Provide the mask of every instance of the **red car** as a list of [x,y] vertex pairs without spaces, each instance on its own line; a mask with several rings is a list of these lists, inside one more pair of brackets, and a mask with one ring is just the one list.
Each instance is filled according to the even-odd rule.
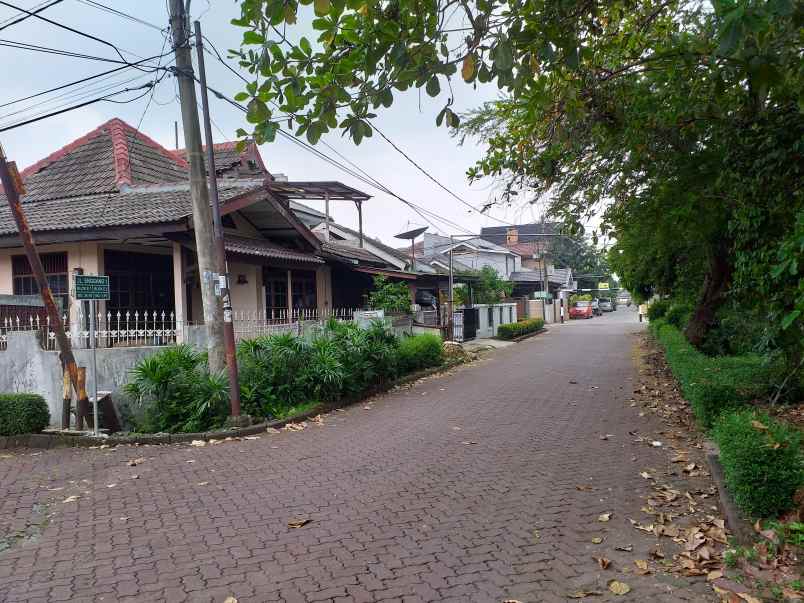
[[588,319],[593,317],[594,313],[593,303],[590,301],[576,301],[569,311],[569,316],[571,319],[580,318],[584,318]]

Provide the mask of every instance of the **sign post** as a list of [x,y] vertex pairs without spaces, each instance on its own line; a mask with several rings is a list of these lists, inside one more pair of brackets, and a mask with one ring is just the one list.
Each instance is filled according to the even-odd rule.
[[86,275],[74,274],[74,287],[75,299],[81,301],[88,300],[90,305],[89,328],[89,334],[92,352],[92,378],[94,434],[99,436],[98,389],[96,351],[97,347],[96,336],[96,300],[110,300],[109,276]]

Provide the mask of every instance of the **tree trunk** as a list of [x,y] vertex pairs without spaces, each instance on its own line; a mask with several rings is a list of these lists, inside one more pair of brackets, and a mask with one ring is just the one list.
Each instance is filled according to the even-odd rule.
[[730,284],[733,268],[727,245],[722,244],[711,257],[709,269],[704,281],[704,290],[687,325],[684,333],[688,341],[697,348],[703,343],[705,337],[714,323],[716,313],[725,300],[726,293]]

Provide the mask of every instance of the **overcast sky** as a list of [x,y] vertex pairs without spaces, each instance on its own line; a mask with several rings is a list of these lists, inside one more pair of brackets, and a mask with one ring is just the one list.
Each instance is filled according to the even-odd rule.
[[[128,104],[100,103],[1,133],[0,138],[8,156],[23,168],[116,116],[144,132],[168,148],[174,148],[174,121],[181,123],[174,78],[168,76],[159,85],[147,110],[148,96]],[[482,147],[470,143],[460,148],[445,128],[437,128],[433,120],[447,99],[444,93],[436,99],[414,91],[396,94],[394,106],[380,113],[377,122],[386,134],[448,188],[477,208],[494,196],[490,181],[469,186],[464,172],[482,153]],[[330,145],[399,195],[473,231],[501,223],[467,208],[424,176],[377,135],[356,147],[336,131],[325,138]],[[374,195],[364,206],[364,231],[394,245],[405,243],[392,237],[410,224],[428,224],[398,200],[373,189],[282,139],[260,148],[269,171],[285,173],[293,180],[338,180]],[[2,79],[0,104],[116,67],[110,63],[0,47],[1,63],[9,67]],[[40,14],[48,18],[109,41],[131,54],[124,54],[129,61],[160,54],[165,37],[159,31],[98,9],[80,0],[66,0]],[[110,58],[117,58],[112,48],[33,18],[0,31],[0,38]],[[230,19],[239,15],[238,4],[232,0],[194,0],[191,10],[193,18],[200,18],[204,33],[224,55],[226,50],[238,46],[243,30],[230,24]],[[222,131],[212,130],[216,142],[234,139],[238,127],[248,128],[241,111],[211,96],[212,119]],[[168,23],[167,8],[162,0],[98,0],[161,27]],[[44,106],[37,99],[0,108],[0,127],[80,101],[75,95]],[[145,84],[154,76],[127,69],[107,80],[96,80],[84,93],[88,99],[108,92],[100,88],[114,85],[114,90]],[[208,85],[232,96],[242,89],[240,80],[215,60],[207,59]],[[456,110],[466,110],[496,97],[496,87],[475,90],[461,82],[456,83]],[[538,211],[527,205],[509,208],[495,207],[490,214],[505,221],[529,222],[539,218]],[[335,220],[356,228],[356,211],[350,203],[333,203]],[[41,0],[10,0],[27,9],[42,4]],[[0,23],[18,14],[11,9],[0,6]],[[299,22],[310,21],[312,6],[303,7]],[[448,234],[455,229],[437,223],[438,231]],[[115,97],[122,100],[140,93],[129,93]],[[323,210],[323,202],[309,202]]]

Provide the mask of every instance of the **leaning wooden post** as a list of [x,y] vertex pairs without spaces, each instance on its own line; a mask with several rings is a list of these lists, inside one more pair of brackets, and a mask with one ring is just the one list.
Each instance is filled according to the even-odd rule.
[[20,194],[25,194],[25,189],[14,161],[7,163],[1,144],[0,146],[0,178],[7,201],[15,220],[23,246],[34,277],[36,281],[58,344],[62,363],[67,371],[74,390],[78,399],[78,408],[89,408],[89,403],[84,388],[80,387],[78,367],[75,360],[70,342],[66,335],[63,322],[45,275],[43,267],[34,242],[31,231],[21,205]]

